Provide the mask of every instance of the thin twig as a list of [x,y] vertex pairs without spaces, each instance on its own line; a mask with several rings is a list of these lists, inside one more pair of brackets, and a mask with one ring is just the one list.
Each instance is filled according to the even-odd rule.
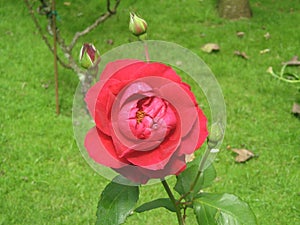
[[107,0],[107,11],[112,14],[115,14],[116,12],[116,10],[121,0],[117,0],[116,2],[113,10],[110,9],[110,0]]
[[[38,31],[45,43],[49,50],[54,54],[54,51],[51,45],[48,40],[48,39],[43,32],[41,27],[35,15],[31,5],[30,4],[28,0],[24,0],[25,3],[33,20],[36,27]],[[70,65],[66,64],[58,55],[56,55],[57,59],[62,66],[66,68],[71,69]]]
[[57,57],[57,49],[56,36],[57,38],[56,32],[57,28],[56,27],[56,15],[55,13],[56,9],[55,4],[55,0],[52,0],[52,15],[51,13],[52,19],[52,24],[53,40],[53,44],[54,62],[54,68],[55,86],[55,90],[56,108],[56,114],[59,115],[60,111],[59,104],[59,100],[58,83],[58,74]]
[[[37,28],[42,38],[51,52],[55,55],[58,61],[64,68],[71,69],[76,73],[79,79],[82,84],[82,92],[84,95],[91,85],[93,80],[95,79],[97,73],[97,69],[93,68],[88,70],[83,70],[78,64],[72,55],[72,51],[79,38],[85,35],[94,29],[100,24],[107,20],[111,16],[115,14],[118,7],[121,1],[122,0],[116,0],[113,8],[111,10],[110,0],[107,0],[107,12],[103,14],[97,19],[94,22],[94,23],[84,29],[83,31],[75,33],[75,34],[69,46],[66,44],[64,38],[61,37],[58,29],[56,29],[56,35],[54,34],[56,41],[63,53],[68,63],[66,63],[58,57],[57,53],[54,53],[54,50],[49,42],[47,37],[44,33],[42,28],[39,22],[36,17],[31,5],[29,4],[29,0],[24,0],[24,1]],[[47,6],[45,2],[41,0],[43,7]],[[50,23],[52,19],[47,16]],[[52,35],[52,28],[50,32]],[[50,16],[51,14],[51,8],[50,10]]]
[[110,0],[107,0],[107,7],[108,12],[105,13],[95,20],[93,24],[85,28],[83,31],[75,33],[74,37],[73,38],[71,43],[68,48],[69,51],[72,51],[76,43],[79,38],[85,35],[94,29],[100,24],[107,20],[108,18],[116,13],[116,10],[121,0],[117,0],[113,10],[110,9]]

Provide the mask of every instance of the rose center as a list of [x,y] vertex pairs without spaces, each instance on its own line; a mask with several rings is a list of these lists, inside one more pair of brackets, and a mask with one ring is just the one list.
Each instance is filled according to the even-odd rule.
[[138,124],[141,123],[143,119],[146,115],[147,114],[143,111],[139,110],[136,112],[136,120]]
[[133,135],[139,139],[146,139],[150,137],[153,138],[150,140],[163,140],[165,136],[168,136],[171,131],[175,129],[177,121],[176,115],[175,111],[172,106],[169,102],[159,97],[155,96],[152,96],[138,99],[136,103],[131,106],[133,106],[130,111],[129,118],[129,125]]

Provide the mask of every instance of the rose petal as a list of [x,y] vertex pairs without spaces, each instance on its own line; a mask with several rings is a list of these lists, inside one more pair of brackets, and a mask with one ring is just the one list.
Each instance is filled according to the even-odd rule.
[[122,60],[118,60],[111,62],[108,63],[102,73],[101,72],[100,80],[106,80],[110,79],[112,75],[113,75],[119,70],[132,64],[134,64],[142,61],[134,59],[124,59]]
[[179,129],[173,133],[170,137],[166,138],[162,144],[161,144],[155,149],[151,151],[136,151],[131,154],[126,156],[126,159],[134,165],[139,166],[143,168],[154,170],[158,170],[163,169],[168,162],[172,155],[176,152],[177,148],[180,143],[180,133]]
[[163,77],[149,76],[151,77],[145,77],[139,80],[143,82],[153,87],[157,87],[155,89],[153,88],[154,95],[162,98],[167,100],[174,107],[178,113],[181,120],[182,136],[187,135],[195,122],[197,121],[198,111],[194,96],[191,91],[187,90],[187,86],[183,83],[170,82],[172,81]]
[[141,168],[141,171],[145,174],[151,178],[157,178],[159,179],[164,178],[169,175],[177,175],[185,169],[186,165],[184,156],[179,156],[175,154],[170,158],[170,159],[167,165],[161,170],[148,170]]
[[200,128],[198,129],[201,131],[197,134],[199,134],[198,141],[196,148],[196,149],[200,148],[203,143],[204,143],[207,138],[208,134],[207,125],[207,119],[206,117],[200,108],[198,108],[198,119]]
[[121,161],[113,150],[114,150],[114,147],[112,143],[111,138],[105,135],[98,130],[94,127],[87,133],[84,144],[88,152],[90,157],[96,162],[105,166],[113,168],[119,168],[128,165],[125,160]]
[[145,184],[151,179],[162,179],[169,175],[177,175],[182,172],[185,168],[186,166],[185,159],[186,158],[175,155],[169,160],[168,164],[162,169],[160,170],[151,170],[135,166],[128,166],[118,169],[114,170],[121,174],[125,177],[129,179],[138,184]]
[[[118,153],[120,157],[124,157],[124,156],[132,151],[146,151],[155,149],[163,140],[165,136],[167,129],[163,128],[158,130],[153,130],[146,139],[139,139],[132,131],[130,127],[130,122],[131,114],[130,116],[131,109],[135,107],[137,101],[133,101],[123,106],[121,110],[118,115],[116,113],[112,113],[111,122],[113,130],[113,136],[116,138],[113,138],[114,142],[121,142],[126,148],[119,149],[116,147]],[[112,112],[118,112],[114,108]],[[142,122],[139,126],[143,126]],[[139,127],[135,128],[138,129]]]
[[92,86],[86,94],[85,99],[85,101],[87,105],[87,107],[92,117],[95,118],[95,107],[98,95],[99,95],[99,92],[103,86],[104,83],[99,81],[93,86]]
[[[136,73],[136,67],[141,67],[145,62],[133,61],[129,60],[124,62],[122,61],[115,67],[113,69],[108,67],[112,67],[114,65],[107,66],[107,68],[103,78],[101,79],[104,84],[99,91],[99,93],[96,99],[94,119],[97,127],[101,130],[108,135],[110,134],[108,129],[107,129],[110,122],[111,112],[112,106],[115,100],[116,95],[121,91],[123,87],[127,85],[132,74]],[[121,68],[117,68],[119,64],[123,66],[126,65],[126,66]],[[109,72],[116,72],[112,74],[108,77]],[[109,78],[108,81],[104,78]]]
[[101,74],[100,79],[93,87],[91,87],[86,95],[85,100],[87,104],[87,106],[93,118],[94,118],[95,110],[95,106],[97,99],[98,96],[105,83],[114,73],[123,68],[131,64],[133,64],[141,61],[133,59],[132,59],[128,59],[124,60],[119,60],[112,62],[108,63]]

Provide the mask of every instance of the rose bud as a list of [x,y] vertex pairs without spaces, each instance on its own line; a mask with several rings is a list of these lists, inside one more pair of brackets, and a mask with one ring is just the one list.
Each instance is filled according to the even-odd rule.
[[147,25],[146,21],[139,17],[133,13],[131,11],[130,16],[129,29],[134,35],[139,36],[146,33],[147,29]]
[[87,69],[94,65],[100,57],[100,53],[99,52],[95,47],[93,44],[88,43],[84,43],[80,51],[79,59],[81,66]]

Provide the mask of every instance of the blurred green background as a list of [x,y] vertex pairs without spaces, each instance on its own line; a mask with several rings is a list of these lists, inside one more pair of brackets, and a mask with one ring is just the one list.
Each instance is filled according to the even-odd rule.
[[[149,26],[149,39],[163,40],[176,43],[193,51],[205,61],[217,78],[222,88],[227,107],[227,128],[224,142],[215,163],[217,178],[212,187],[206,191],[234,193],[250,205],[257,217],[259,225],[300,224],[299,160],[300,140],[300,119],[291,114],[291,107],[298,94],[298,86],[285,83],[275,79],[265,72],[270,65],[275,71],[279,71],[283,62],[300,53],[300,5],[298,1],[250,0],[254,18],[231,21],[219,18],[216,9],[217,0],[142,0],[122,0],[117,14],[86,36],[80,39],[73,52],[76,59],[83,42],[93,42],[102,54],[115,47],[136,40],[128,31],[129,11],[135,11],[147,21]],[[36,30],[23,1],[17,2],[0,0],[0,89],[1,93],[0,124],[1,129],[0,144],[0,224],[93,224],[95,220],[96,206],[101,192],[109,181],[103,178],[91,169],[82,157],[74,139],[72,123],[72,108],[73,98],[78,82],[76,74],[59,66],[59,87],[61,114],[56,117],[55,108],[53,57]],[[63,1],[57,1],[57,8],[60,18],[58,24],[61,34],[69,44],[75,32],[83,29],[107,9],[105,1],[89,1],[77,0],[66,6]],[[127,219],[126,224],[134,225],[147,224],[176,224],[176,216],[163,209],[157,209],[143,214],[135,214]],[[167,197],[161,184],[141,187],[140,203],[159,197]],[[227,146],[250,149],[258,156],[240,165],[234,161],[235,154],[227,150]],[[218,44],[221,48],[220,52],[209,54],[201,51],[202,45],[213,42]],[[249,57],[248,61],[233,54],[237,50],[246,53]],[[291,72],[300,74],[299,67],[287,68]],[[39,16],[40,23],[46,28],[46,18]],[[195,224],[191,213],[187,220],[187,224]],[[238,38],[235,32],[245,32],[244,37]],[[263,49],[271,49],[267,54],[259,54]],[[270,33],[270,38],[264,38],[266,33]],[[108,40],[112,40],[114,44],[108,44]]]

